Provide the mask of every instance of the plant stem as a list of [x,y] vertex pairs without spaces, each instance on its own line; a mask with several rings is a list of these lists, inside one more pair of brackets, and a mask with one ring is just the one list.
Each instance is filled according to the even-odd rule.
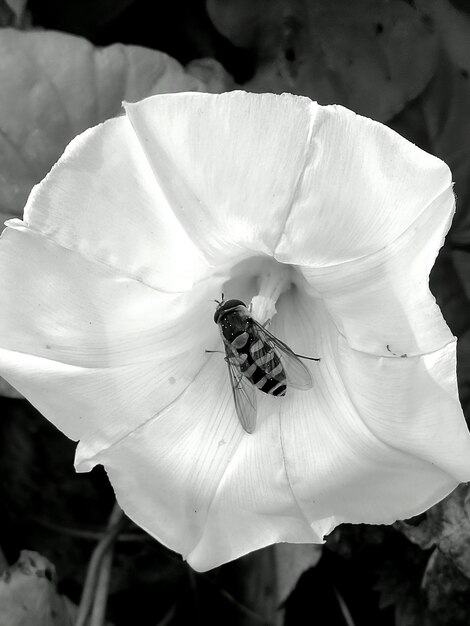
[[[88,616],[91,609],[95,614],[95,601],[97,593],[98,595],[98,604],[103,605],[103,599],[102,594],[105,593],[104,606],[102,610],[98,608],[96,610],[96,619],[100,618],[101,622],[95,621],[89,623],[93,626],[101,626],[104,619],[104,611],[106,607],[106,601],[109,583],[109,579],[112,561],[112,551],[111,554],[111,559],[107,561],[104,560],[106,553],[111,549],[118,534],[122,528],[125,521],[125,517],[117,502],[114,506],[109,519],[107,531],[106,532],[96,546],[90,559],[85,582],[75,623],[75,626],[87,626]],[[101,579],[103,567],[108,570]],[[91,618],[93,621],[93,614]]]

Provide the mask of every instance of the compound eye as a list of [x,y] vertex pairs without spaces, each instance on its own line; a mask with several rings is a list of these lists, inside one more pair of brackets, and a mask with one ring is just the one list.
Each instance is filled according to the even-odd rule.
[[214,322],[217,324],[222,314],[231,310],[239,306],[246,306],[245,303],[240,300],[235,299],[231,299],[222,303],[218,305],[214,315]]
[[240,300],[236,299],[232,299],[225,302],[224,301],[223,308],[225,310],[227,310],[235,308],[238,306],[246,306],[244,302]]

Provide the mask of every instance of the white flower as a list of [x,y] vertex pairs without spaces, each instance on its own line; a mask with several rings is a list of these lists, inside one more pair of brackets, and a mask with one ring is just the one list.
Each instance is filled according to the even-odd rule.
[[[470,440],[458,400],[455,373],[455,342],[428,288],[428,275],[452,218],[454,203],[449,168],[382,125],[337,106],[322,107],[303,97],[232,93],[217,95],[188,93],[156,96],[126,107],[127,116],[107,122],[77,137],[45,180],[32,191],[22,221],[10,221],[0,244],[0,373],[68,436],[79,441],[75,467],[86,472],[99,462],[105,466],[124,512],[160,541],[183,554],[196,570],[207,569],[273,542],[319,542],[340,522],[388,523],[423,511],[470,477]],[[246,434],[237,419],[223,355],[205,353],[223,346],[213,315],[220,293],[252,304],[260,322],[277,310],[270,329],[296,352],[322,358],[320,363],[305,361],[315,382],[312,391],[289,389],[285,399],[258,393],[258,423],[254,434]]]

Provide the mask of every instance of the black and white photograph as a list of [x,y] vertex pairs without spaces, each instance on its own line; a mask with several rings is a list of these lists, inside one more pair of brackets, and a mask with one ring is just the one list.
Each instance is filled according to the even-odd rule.
[[470,0],[0,0],[0,626],[470,626]]

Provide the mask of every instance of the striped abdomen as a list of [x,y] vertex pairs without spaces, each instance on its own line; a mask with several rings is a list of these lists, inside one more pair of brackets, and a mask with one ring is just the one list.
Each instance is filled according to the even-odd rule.
[[232,349],[233,357],[240,369],[242,373],[252,384],[265,393],[283,397],[286,393],[286,375],[279,356],[276,351],[260,339],[252,328],[248,327],[245,331],[241,331],[230,343]]

